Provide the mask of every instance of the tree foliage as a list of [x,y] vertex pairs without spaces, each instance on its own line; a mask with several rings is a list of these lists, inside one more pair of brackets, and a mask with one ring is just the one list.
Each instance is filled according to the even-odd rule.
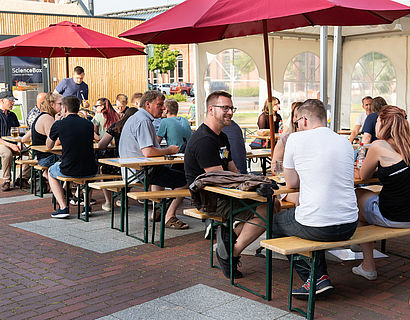
[[155,71],[157,70],[160,74],[164,74],[171,70],[174,70],[176,66],[176,60],[179,53],[177,50],[169,50],[169,45],[164,45],[154,45],[154,55],[148,59],[148,67],[150,71]]

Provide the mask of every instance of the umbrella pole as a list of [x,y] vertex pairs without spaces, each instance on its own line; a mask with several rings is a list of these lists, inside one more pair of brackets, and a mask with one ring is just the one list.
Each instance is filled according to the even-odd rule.
[[[275,137],[273,117],[272,98],[271,74],[270,68],[269,47],[267,27],[267,21],[266,19],[261,22],[263,22],[263,38],[264,42],[265,62],[266,75],[267,87],[268,97],[269,119],[270,134],[271,148],[271,159],[273,159],[273,152],[275,144]],[[271,162],[271,166],[274,166],[273,162]]]
[[69,78],[69,53],[66,52],[66,78]]

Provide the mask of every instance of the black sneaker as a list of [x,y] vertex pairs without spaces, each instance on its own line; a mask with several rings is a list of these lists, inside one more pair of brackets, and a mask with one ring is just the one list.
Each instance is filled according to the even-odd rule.
[[[229,257],[226,259],[221,258],[218,253],[218,249],[217,248],[215,252],[219,263],[224,276],[230,279],[230,268]],[[243,277],[243,274],[237,269],[238,265],[240,262],[240,257],[233,257],[233,275],[234,279],[238,279]]]
[[[78,205],[78,197],[74,195],[70,201],[70,204],[74,205]],[[83,196],[80,196],[80,205],[84,205],[84,200]],[[90,205],[92,205],[96,204],[96,200],[94,199],[90,199]]]
[[53,212],[51,215],[51,217],[56,218],[65,218],[69,217],[69,211],[67,206],[65,209],[60,209],[60,208],[55,211],[57,212]]
[[[229,228],[224,226],[225,225],[220,225],[217,230],[217,248],[219,256],[224,259],[229,259],[230,245],[230,233]],[[234,231],[233,233],[233,245],[236,243],[237,237],[236,233]]]
[[[88,216],[91,216],[92,211],[90,206],[88,209]],[[85,216],[85,207],[84,207],[81,213],[82,216]]]
[[[334,288],[331,283],[328,276],[327,275],[323,275],[317,280],[316,289],[316,296],[317,298],[326,296],[332,292]],[[303,286],[298,289],[296,289],[292,290],[292,296],[298,299],[303,300],[308,300],[310,284],[310,277],[304,284]]]

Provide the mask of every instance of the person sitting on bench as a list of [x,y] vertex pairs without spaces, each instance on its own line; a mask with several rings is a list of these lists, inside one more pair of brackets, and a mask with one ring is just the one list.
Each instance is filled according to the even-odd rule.
[[[327,127],[326,109],[321,101],[316,99],[308,99],[297,110],[297,119],[293,122],[299,131],[290,135],[286,144],[283,163],[286,186],[290,188],[300,188],[299,205],[295,210],[283,211],[273,216],[273,237],[293,236],[316,241],[339,241],[349,239],[355,232],[358,222],[358,211],[354,189],[354,174],[353,165],[354,161],[353,148],[347,139],[335,133]],[[324,250],[318,253],[319,262],[317,272],[316,296],[327,294],[334,288],[329,280]],[[310,280],[310,271],[305,261],[295,261],[295,269],[305,284],[300,288],[292,291],[292,295],[301,299],[307,299],[309,294]]]
[[[188,184],[191,185],[198,176],[204,173],[215,171],[228,171],[239,172],[232,159],[229,141],[226,134],[221,131],[225,126],[229,126],[235,110],[230,93],[223,91],[214,91],[206,98],[207,114],[205,122],[199,127],[188,142],[184,158],[185,173]],[[265,230],[263,221],[250,210],[245,210],[238,213],[234,218],[245,220],[251,223],[240,223],[235,227],[233,235],[233,278],[243,278],[242,273],[237,269],[241,253],[246,247],[257,239]],[[216,251],[216,255],[220,264],[223,273],[225,277],[230,278],[230,241],[230,229],[222,225],[218,227],[217,235],[218,245]],[[226,220],[230,217],[230,199],[222,196],[217,199],[216,212],[211,212],[212,215],[219,216]],[[256,210],[261,217],[266,219],[266,206],[259,206]],[[233,199],[233,210],[243,207],[243,203],[237,199]],[[246,200],[250,205],[254,200]],[[280,203],[275,203],[275,205],[280,207]]]
[[92,177],[97,174],[98,168],[93,149],[94,127],[90,121],[82,118],[77,114],[80,107],[80,100],[74,96],[63,97],[62,104],[62,113],[63,119],[55,122],[52,126],[48,137],[46,141],[47,148],[52,149],[59,137],[62,147],[62,157],[61,162],[57,162],[49,168],[49,183],[52,191],[59,205],[58,209],[50,215],[54,218],[65,218],[69,216],[69,209],[66,205],[63,189],[56,177],[70,177],[83,178]]
[[[165,96],[159,91],[152,90],[144,93],[141,100],[141,104],[139,110],[127,120],[123,128],[119,144],[119,154],[121,158],[136,157],[156,157],[178,153],[179,147],[175,145],[171,145],[165,148],[160,148],[153,123],[155,118],[160,118],[165,108],[164,105]],[[148,178],[144,176],[144,170],[138,171],[138,177],[141,179],[147,178],[150,183],[152,191],[159,191],[165,188],[178,189],[186,189],[187,187],[184,172],[163,165],[158,166],[153,166]],[[166,223],[165,227],[172,229],[188,229],[189,225],[176,217],[176,210],[183,201],[183,197],[178,197],[172,201],[167,211],[165,218]],[[155,221],[160,221],[160,216],[154,217]]]
[[[400,228],[410,228],[410,128],[405,110],[390,105],[380,108],[375,128],[376,136],[379,140],[374,141],[369,148],[361,168],[354,173],[362,179],[370,178],[376,172],[383,186],[379,195],[366,189],[356,189],[359,211],[359,225],[371,224],[385,227]],[[352,272],[369,280],[377,280],[377,273],[373,255],[373,243],[365,243],[361,245],[363,253],[363,262],[358,266],[352,268]]]

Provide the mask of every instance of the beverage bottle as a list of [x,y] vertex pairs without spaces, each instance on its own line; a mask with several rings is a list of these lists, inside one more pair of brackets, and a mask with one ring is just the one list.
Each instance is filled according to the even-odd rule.
[[279,135],[282,135],[283,131],[283,124],[282,120],[280,120],[279,125],[279,130],[278,131]]
[[360,143],[358,150],[357,160],[356,164],[357,168],[361,168],[366,155],[366,151],[364,146],[363,143]]

